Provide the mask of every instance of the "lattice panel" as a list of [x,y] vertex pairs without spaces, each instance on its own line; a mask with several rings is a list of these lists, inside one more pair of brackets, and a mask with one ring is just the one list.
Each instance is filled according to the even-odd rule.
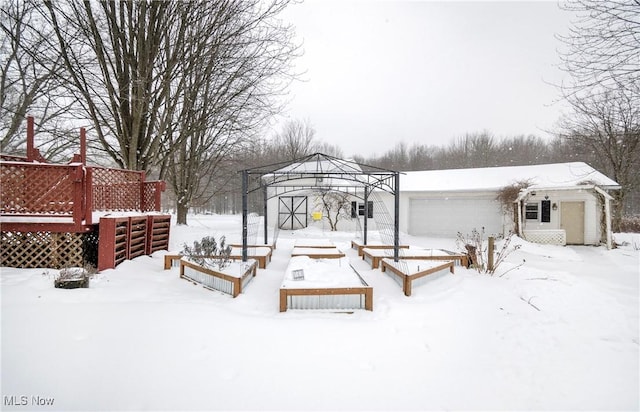
[[1,199],[0,203],[2,208],[1,213],[6,214],[43,214],[68,215],[73,213],[74,183],[73,179],[74,167],[45,165],[26,165],[2,163],[0,167],[0,179],[2,183]]
[[1,232],[1,243],[2,249],[0,254],[2,266],[22,268],[50,268],[59,269],[74,266],[83,266],[83,234],[77,233],[26,232]]
[[540,230],[528,231],[524,230],[524,236],[526,240],[535,243],[543,244],[562,245],[566,245],[566,232],[563,230]]
[[92,186],[93,206],[93,210],[100,211],[139,211],[141,208],[141,187],[143,180],[143,172],[114,169],[100,168],[92,168],[93,176]]
[[158,185],[154,182],[145,182],[143,188],[142,211],[155,211],[159,210],[159,205],[156,205],[156,194],[159,189]]

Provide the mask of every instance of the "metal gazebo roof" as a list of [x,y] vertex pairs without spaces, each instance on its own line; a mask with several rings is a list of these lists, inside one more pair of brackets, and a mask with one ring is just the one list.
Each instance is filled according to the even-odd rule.
[[[243,227],[242,231],[243,245],[243,261],[247,261],[247,228],[248,194],[262,188],[264,200],[264,225],[265,243],[267,239],[267,201],[270,197],[274,197],[290,191],[305,190],[325,190],[330,189],[349,193],[357,197],[360,190],[364,193],[365,216],[367,216],[368,195],[374,190],[381,190],[394,195],[395,202],[394,213],[394,259],[398,261],[399,233],[399,172],[363,164],[350,160],[346,160],[320,153],[316,153],[292,161],[276,163],[242,170]],[[364,244],[367,240],[367,218],[364,222]],[[267,192],[268,187],[275,188],[269,196]],[[250,176],[260,176],[249,183]]]

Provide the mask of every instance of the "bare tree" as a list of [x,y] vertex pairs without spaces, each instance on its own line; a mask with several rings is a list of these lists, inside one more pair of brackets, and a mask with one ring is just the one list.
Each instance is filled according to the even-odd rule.
[[275,135],[270,144],[270,149],[276,153],[272,155],[280,161],[294,160],[316,152],[318,148],[314,141],[315,131],[309,120],[304,121],[296,119],[288,121],[284,124],[281,131]]
[[6,1],[0,3],[0,146],[3,152],[16,154],[22,151],[18,148],[25,142],[26,118],[28,114],[35,117],[36,132],[41,141],[39,147],[44,157],[53,160],[64,154],[66,156],[70,145],[77,144],[77,135],[73,139],[70,133],[72,127],[65,115],[74,101],[63,97],[57,77],[62,65],[61,57],[50,48],[51,31],[47,30],[46,25],[38,11],[40,3],[32,0]]
[[175,107],[173,121],[168,124],[168,138],[163,142],[165,151],[174,153],[163,163],[161,176],[168,180],[176,196],[177,222],[183,225],[192,202],[207,203],[213,196],[224,191],[234,175],[231,171],[239,154],[248,147],[267,119],[281,109],[275,100],[285,89],[290,79],[287,70],[289,60],[294,56],[295,48],[291,40],[291,28],[280,24],[275,18],[287,3],[273,2],[265,7],[265,3],[252,2],[190,2],[181,8],[185,38],[190,39],[188,48],[176,68],[180,75],[180,82],[185,85],[178,90],[172,102]]
[[569,96],[600,91],[623,88],[636,87],[640,73],[640,5],[637,0],[570,0],[560,5],[566,10],[575,13],[576,18],[573,22],[567,35],[558,36],[567,47],[560,52],[564,70],[571,74],[572,82],[563,86],[565,93]]
[[330,225],[331,231],[337,231],[337,226],[339,221],[350,217],[351,203],[349,195],[343,192],[326,190],[327,191],[318,191],[314,193],[317,195],[316,202],[323,214],[323,219],[326,219]]
[[573,103],[573,113],[564,117],[561,123],[561,129],[560,136],[565,140],[579,153],[590,153],[593,157],[594,165],[619,183],[622,188],[614,193],[615,200],[614,209],[613,230],[619,230],[623,209],[627,195],[640,187],[640,130],[640,108],[637,104],[639,91],[633,92],[629,89],[620,88],[578,100]]
[[638,81],[640,74],[640,5],[637,0],[604,1],[600,0],[570,0],[562,7],[575,13],[577,17],[566,36],[559,36],[567,47],[560,54],[564,69],[570,76],[570,81],[562,85],[562,93],[573,110],[561,119],[559,135],[578,153],[587,153],[593,160],[594,164],[623,186],[615,195],[613,229],[618,231],[625,201],[628,194],[636,190],[640,183],[637,171],[640,164],[640,85]]

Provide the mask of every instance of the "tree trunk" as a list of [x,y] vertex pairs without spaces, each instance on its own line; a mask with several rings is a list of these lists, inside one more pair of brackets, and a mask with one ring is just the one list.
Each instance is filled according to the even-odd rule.
[[176,202],[177,220],[177,224],[181,224],[186,225],[187,223],[187,214],[190,208],[182,203],[183,202],[178,201]]

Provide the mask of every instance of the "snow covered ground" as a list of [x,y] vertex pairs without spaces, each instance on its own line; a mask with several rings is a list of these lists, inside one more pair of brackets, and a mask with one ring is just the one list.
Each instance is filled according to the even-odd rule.
[[[544,246],[523,242],[492,278],[457,266],[455,275],[435,276],[407,297],[391,278],[362,261],[348,245],[355,233],[331,232],[312,227],[295,233],[281,231],[272,261],[236,300],[179,279],[177,269],[163,271],[163,252],[138,258],[96,275],[89,289],[66,290],[53,288],[53,270],[1,268],[1,386],[3,410],[520,410],[639,410],[639,295],[640,255],[633,245],[640,245],[640,235],[618,234],[615,241],[629,243],[621,248]],[[365,281],[374,288],[374,312],[356,311],[352,314],[310,311],[278,312],[278,292],[296,239],[328,237],[342,249]],[[194,216],[189,216],[190,226],[172,227],[172,252],[207,235],[226,235],[229,242],[240,241],[240,216]],[[404,236],[401,242],[423,247],[456,250],[454,240]],[[499,276],[525,259],[525,265]]]

